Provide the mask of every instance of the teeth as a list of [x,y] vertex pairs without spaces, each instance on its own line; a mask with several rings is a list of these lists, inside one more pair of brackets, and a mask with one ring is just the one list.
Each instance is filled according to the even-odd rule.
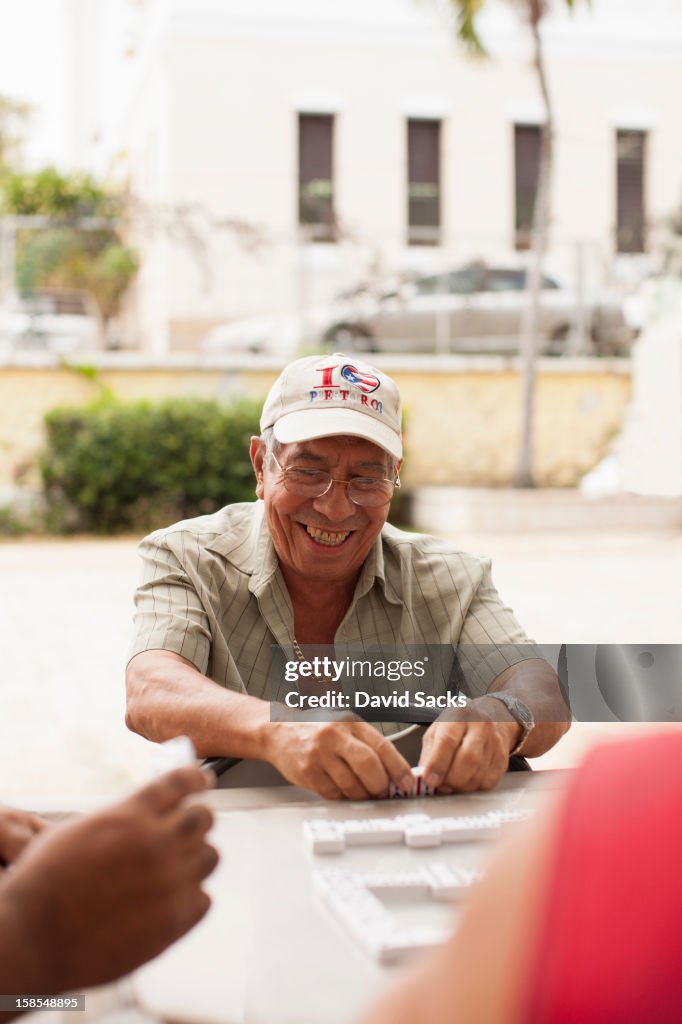
[[349,535],[350,531],[344,532],[335,532],[331,533],[311,526],[306,526],[307,533],[318,543],[328,546],[335,546],[341,544]]

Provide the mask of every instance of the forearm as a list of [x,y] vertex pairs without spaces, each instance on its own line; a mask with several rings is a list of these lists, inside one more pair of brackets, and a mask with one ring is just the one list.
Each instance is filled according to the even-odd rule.
[[127,700],[126,723],[130,729],[150,740],[160,742],[181,734],[191,738],[199,757],[220,755],[257,759],[265,757],[265,733],[270,722],[270,707],[267,702],[225,689],[203,675],[185,659],[170,652],[150,651],[138,655],[129,663],[126,675]]
[[[59,995],[63,990],[57,982],[50,962],[43,949],[44,929],[40,928],[33,929],[29,922],[32,917],[30,910],[15,892],[16,887],[10,873],[5,878],[0,873],[0,993],[4,995]],[[13,1011],[0,1011],[0,1022],[12,1020],[17,1014]]]
[[[533,757],[541,755],[551,748],[570,727],[570,711],[564,701],[556,674],[548,663],[540,659],[533,659],[513,665],[494,680],[489,692],[501,691],[519,698],[527,704],[533,714],[535,725],[522,748],[523,755]],[[513,720],[511,716],[500,700],[495,702],[500,720]]]

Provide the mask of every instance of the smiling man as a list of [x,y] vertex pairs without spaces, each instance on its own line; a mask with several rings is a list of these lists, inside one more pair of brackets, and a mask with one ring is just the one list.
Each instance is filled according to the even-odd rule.
[[327,722],[273,720],[267,695],[272,644],[304,661],[304,645],[352,645],[363,649],[435,644],[461,650],[485,647],[502,653],[489,660],[466,707],[448,709],[424,732],[420,756],[427,784],[443,792],[490,788],[507,768],[511,753],[537,755],[550,748],[569,726],[555,675],[546,663],[528,654],[529,641],[492,586],[489,560],[460,552],[450,543],[395,529],[386,523],[402,460],[400,395],[394,381],[381,371],[342,353],[300,359],[286,367],[266,398],[261,417],[261,435],[250,440],[258,502],[237,504],[152,534],[140,545],[145,571],[136,595],[136,631],[127,672],[128,727],[157,742],[181,733],[190,736],[199,754],[267,760],[287,779],[330,799],[385,796],[391,782],[406,789],[412,782],[408,763],[388,737],[402,727],[390,722],[375,726],[352,716]]

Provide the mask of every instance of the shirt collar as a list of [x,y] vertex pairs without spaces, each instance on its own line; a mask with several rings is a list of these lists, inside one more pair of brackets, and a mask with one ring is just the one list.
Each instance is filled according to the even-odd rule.
[[[279,564],[275,548],[267,528],[263,502],[255,501],[253,515],[246,518],[243,524],[216,539],[208,546],[214,551],[226,557],[234,567],[251,576],[248,589],[258,598],[279,572]],[[382,531],[376,539],[364,563],[356,586],[353,604],[368,593],[376,581],[381,582],[387,600],[395,604],[402,604],[401,599],[386,576]]]

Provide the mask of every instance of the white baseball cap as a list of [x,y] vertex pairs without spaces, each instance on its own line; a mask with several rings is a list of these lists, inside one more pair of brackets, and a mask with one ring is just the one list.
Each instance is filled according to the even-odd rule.
[[272,426],[276,440],[283,444],[336,435],[350,435],[372,441],[398,460],[403,456],[401,433],[401,402],[397,385],[387,374],[355,357],[339,353],[328,356],[315,355],[297,360],[287,365],[270,390],[263,407],[260,423],[261,432]]

